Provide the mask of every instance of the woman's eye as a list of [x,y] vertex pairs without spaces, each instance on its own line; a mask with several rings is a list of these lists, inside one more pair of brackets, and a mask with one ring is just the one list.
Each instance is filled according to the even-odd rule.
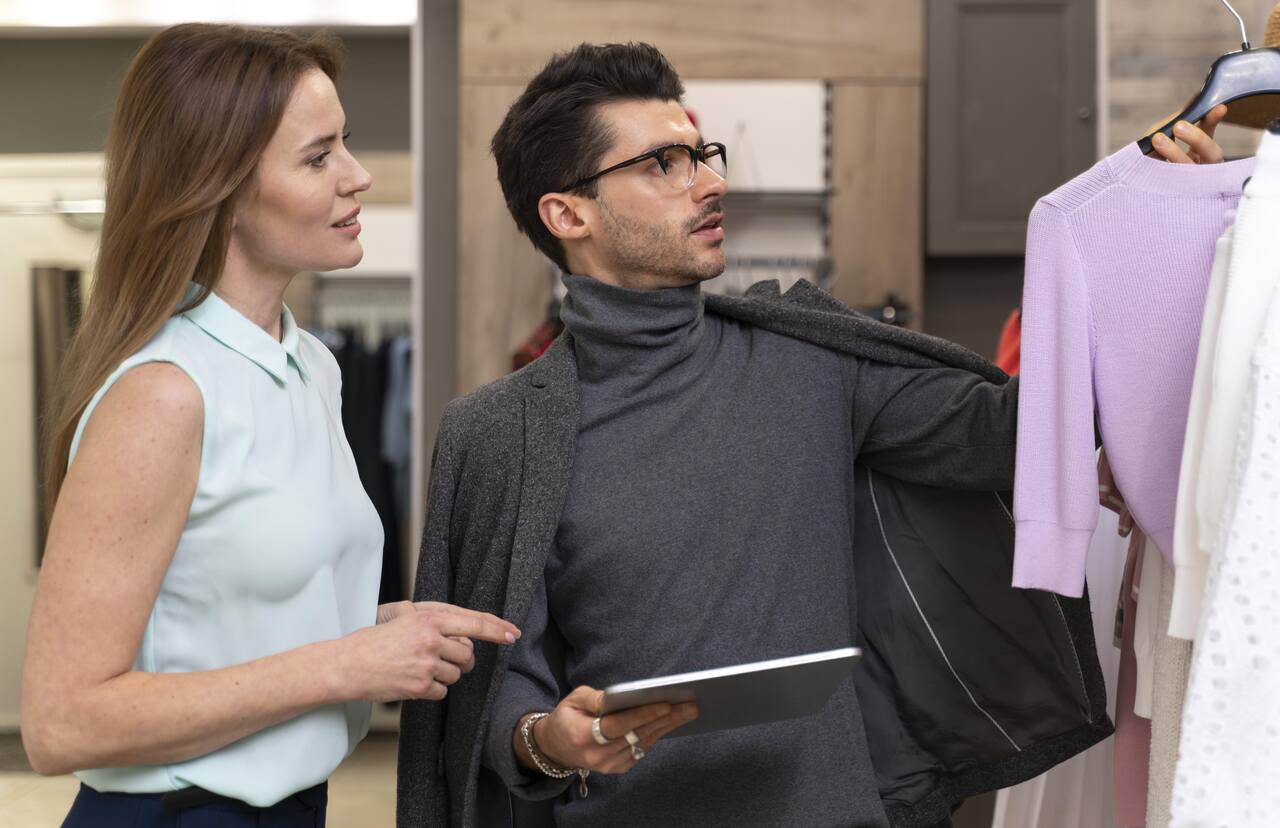
[[324,166],[324,161],[330,153],[328,150],[307,161],[308,165],[316,168],[320,168]]

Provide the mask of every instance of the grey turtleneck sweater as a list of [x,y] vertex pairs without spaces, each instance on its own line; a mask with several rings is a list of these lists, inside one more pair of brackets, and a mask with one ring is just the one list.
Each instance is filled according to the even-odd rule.
[[490,720],[484,759],[517,796],[535,800],[554,796],[557,825],[885,825],[852,680],[845,680],[821,715],[660,742],[625,776],[591,776],[589,798],[579,799],[576,786],[521,771],[511,750],[512,731],[523,713],[550,709],[575,686],[605,687],[618,682],[826,650],[857,643],[850,549],[854,459],[911,481],[977,488],[1007,487],[1011,481],[988,479],[975,456],[1012,450],[1015,396],[958,369],[904,369],[858,359],[718,316],[705,316],[698,286],[647,292],[621,290],[582,276],[569,276],[562,317],[573,338],[583,397],[571,484],[554,545]]

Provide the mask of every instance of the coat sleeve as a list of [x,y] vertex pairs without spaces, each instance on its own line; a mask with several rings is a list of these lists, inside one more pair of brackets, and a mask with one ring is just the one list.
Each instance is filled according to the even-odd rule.
[[545,580],[536,586],[528,614],[522,626],[523,636],[513,647],[505,679],[495,701],[487,732],[482,761],[501,778],[511,792],[523,799],[540,800],[558,796],[571,785],[572,778],[554,779],[535,772],[526,772],[517,762],[512,747],[512,736],[516,725],[526,713],[553,710],[564,693],[562,683],[557,677],[563,674],[563,640],[554,624],[550,623]]
[[1013,586],[1050,590],[1065,596],[1080,597],[1084,588],[1086,555],[1097,520],[1099,503],[1094,418],[1092,319],[1082,264],[1067,217],[1056,207],[1042,200],[1033,210],[1029,222],[1024,283],[1021,372],[1014,507],[1016,528]]
[[1008,490],[1013,480],[1018,383],[1016,378],[1004,384],[991,383],[966,370],[955,368],[913,368],[858,360],[850,393],[853,398],[855,439],[859,442],[858,461],[871,468],[906,482],[968,490]]
[[[402,703],[397,770],[397,827],[414,828],[448,824],[448,790],[443,773],[441,758],[445,729],[446,704],[424,700],[409,700]],[[414,600],[448,602],[452,596],[453,575],[450,552],[450,528],[461,469],[452,404],[443,416],[432,457],[426,518],[415,580]]]

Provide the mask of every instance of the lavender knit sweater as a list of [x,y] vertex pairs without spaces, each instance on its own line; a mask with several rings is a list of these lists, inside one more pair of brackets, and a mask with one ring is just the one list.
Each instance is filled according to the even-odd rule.
[[1204,166],[1177,165],[1144,157],[1132,142],[1038,202],[1031,214],[1026,252],[1014,512],[1016,521],[1014,585],[1079,597],[1084,585],[1085,558],[1098,513],[1094,428],[1095,413],[1114,477],[1138,524],[1169,561],[1181,455],[1202,314],[1217,239],[1230,223],[1254,159]]

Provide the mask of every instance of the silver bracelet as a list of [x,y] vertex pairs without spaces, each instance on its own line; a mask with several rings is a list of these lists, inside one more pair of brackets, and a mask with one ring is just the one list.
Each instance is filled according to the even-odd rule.
[[582,798],[586,798],[588,794],[587,780],[590,771],[582,768],[572,769],[566,769],[555,766],[540,753],[533,735],[533,727],[536,722],[550,715],[546,712],[539,712],[528,715],[522,724],[520,729],[523,740],[531,759],[539,771],[550,778],[565,779],[577,774],[579,778],[579,793]]

